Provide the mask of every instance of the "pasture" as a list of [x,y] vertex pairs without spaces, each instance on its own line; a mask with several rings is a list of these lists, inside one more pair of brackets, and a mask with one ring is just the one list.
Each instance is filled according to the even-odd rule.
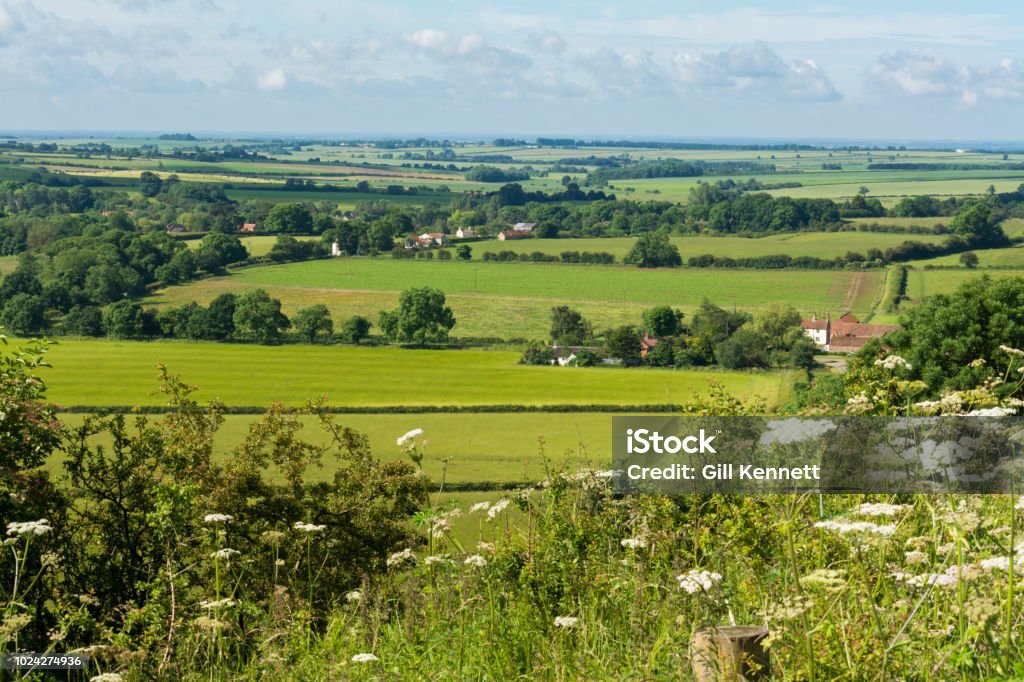
[[[671,236],[671,241],[678,249],[684,261],[690,257],[709,254],[719,257],[742,258],[784,254],[794,257],[804,256],[827,258],[842,256],[851,251],[863,253],[870,248],[886,249],[900,244],[909,239],[933,243],[941,242],[946,236],[925,234],[919,235],[890,233],[845,231],[841,232],[800,232],[753,238],[725,236]],[[530,239],[506,242],[493,240],[471,243],[474,258],[479,258],[483,253],[510,250],[519,253],[539,252],[556,256],[565,251],[611,252],[619,260],[627,254],[635,242],[633,237],[613,237],[608,238],[553,239]]]
[[963,269],[951,270],[928,270],[918,269],[908,270],[907,289],[907,295],[912,301],[917,302],[927,296],[952,292],[965,281],[985,275],[995,278],[1024,276],[1024,268],[1020,269],[994,270],[983,271]]
[[738,397],[764,396],[772,406],[785,399],[796,374],[789,372],[735,372],[712,370],[630,370],[619,368],[562,368],[518,365],[519,352],[483,350],[420,350],[391,347],[318,346],[298,345],[269,346],[188,342],[129,342],[65,339],[47,355],[54,368],[41,372],[49,386],[48,398],[60,406],[162,405],[165,398],[155,393],[158,363],[200,388],[197,397],[203,401],[216,400],[235,406],[265,406],[276,400],[295,407],[325,394],[330,405],[377,407],[397,406],[522,404],[527,405],[578,404],[640,404],[685,403],[706,392],[709,379],[717,380]]
[[771,270],[641,269],[618,266],[601,266],[348,258],[249,268],[224,277],[210,278],[158,291],[144,301],[145,305],[180,305],[194,300],[204,305],[221,293],[263,288],[282,301],[286,315],[314,303],[325,303],[337,320],[360,314],[376,319],[378,311],[396,306],[399,292],[410,287],[429,286],[444,290],[458,321],[452,334],[465,337],[547,338],[552,306],[567,304],[578,308],[599,328],[626,323],[637,324],[643,309],[660,303],[680,307],[689,314],[706,298],[722,306],[754,311],[781,300],[805,312],[850,309],[863,316],[872,310],[882,279],[882,272]]

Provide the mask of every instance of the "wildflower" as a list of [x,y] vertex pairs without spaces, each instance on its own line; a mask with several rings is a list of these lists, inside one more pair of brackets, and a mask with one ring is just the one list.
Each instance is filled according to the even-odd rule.
[[881,503],[862,503],[857,508],[856,513],[862,516],[893,516],[904,511],[911,509],[913,505],[905,505]]
[[214,631],[224,629],[229,626],[226,622],[213,618],[205,616],[201,616],[194,621],[197,626],[203,629]]
[[772,421],[767,424],[768,429],[761,436],[758,442],[762,445],[769,445],[773,443],[788,444],[816,439],[836,429],[836,424],[828,420],[813,419],[793,418]]
[[436,564],[440,564],[449,562],[450,560],[447,555],[432,555],[424,558],[424,565],[430,566]]
[[345,596],[346,601],[351,603],[354,602],[360,602],[363,598],[363,593],[359,590],[353,590],[346,593]]
[[293,529],[307,533],[313,533],[323,531],[326,527],[326,525],[317,525],[309,523],[297,522],[293,525]]
[[97,676],[90,677],[90,682],[122,682],[123,678],[119,673],[109,672],[111,673],[103,673]]
[[471,555],[464,560],[464,565],[480,568],[484,568],[487,564],[487,560],[483,556],[479,555]]
[[379,660],[377,656],[372,653],[361,653],[353,655],[350,662],[361,663],[375,662]]
[[996,417],[1010,416],[1015,414],[1016,410],[1014,408],[1002,407],[992,407],[973,410],[967,413],[967,416]]
[[7,524],[7,536],[20,537],[24,535],[35,535],[40,536],[50,532],[52,528],[49,524],[48,520],[44,518],[36,521],[22,522],[12,522]]
[[1024,496],[1021,496],[1015,505],[1015,509],[1017,510],[1024,511]]
[[1024,357],[1024,351],[1005,345],[1000,345],[1000,349],[1006,353],[1010,355],[1020,356]]
[[[991,558],[983,559],[980,563],[981,568],[987,571],[996,570],[1005,571],[1009,571],[1011,561],[1009,557],[993,557]],[[1014,567],[1018,570],[1022,567],[1018,565]]]
[[764,612],[764,616],[770,620],[790,620],[798,617],[814,606],[813,600],[797,595],[790,596],[783,597],[779,603],[768,606]]
[[855,522],[843,520],[831,520],[818,522],[814,524],[815,527],[833,531],[841,535],[852,533],[867,533],[880,535],[884,537],[889,537],[895,533],[896,525],[885,525],[881,526],[871,522]]
[[385,563],[389,567],[397,566],[407,562],[415,562],[415,556],[410,548],[406,548],[405,550],[391,554]]
[[234,518],[232,515],[216,513],[212,513],[204,516],[204,523],[212,523],[225,524],[231,522]]
[[490,543],[483,541],[479,541],[476,548],[482,552],[494,553],[495,549],[494,543]]
[[916,550],[905,552],[905,563],[909,565],[924,563],[928,561],[928,555],[924,552]]
[[971,361],[967,366],[973,368],[984,366],[986,364],[986,360],[982,358],[978,358]]
[[231,560],[235,556],[241,555],[239,551],[229,548],[223,548],[211,553],[211,558],[227,560]]
[[556,627],[566,629],[575,628],[578,624],[579,619],[577,617],[569,616],[560,616],[555,618],[554,623]]
[[406,433],[398,438],[396,442],[399,447],[404,446],[408,442],[414,439],[422,434],[424,430],[417,428]]
[[645,548],[649,545],[646,540],[642,538],[628,538],[621,540],[620,545],[625,548],[632,549]]
[[829,592],[841,590],[846,584],[845,571],[832,569],[817,569],[809,574],[800,578],[801,585],[805,587],[822,589]]
[[691,594],[701,591],[708,591],[722,580],[722,575],[718,573],[694,569],[676,577],[680,588]]
[[478,511],[487,511],[490,506],[490,502],[486,501],[482,501],[474,504],[469,508],[469,513],[474,513]]
[[214,601],[204,601],[200,602],[200,607],[206,609],[212,609],[229,608],[235,606],[236,602],[233,600],[227,598]]
[[500,513],[509,506],[510,502],[506,497],[491,505],[487,513],[490,519],[494,519]]
[[874,362],[875,366],[880,366],[890,371],[899,368],[903,368],[907,370],[913,369],[913,366],[903,358],[897,355],[890,355],[883,359],[879,359]]

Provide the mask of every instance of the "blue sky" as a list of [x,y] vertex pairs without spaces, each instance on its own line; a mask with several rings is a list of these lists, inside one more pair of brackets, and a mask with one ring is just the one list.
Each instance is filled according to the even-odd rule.
[[682,138],[722,137],[880,139],[1023,140],[1021,106],[1024,95],[1024,2],[770,2],[518,2],[294,0],[0,0],[0,130],[212,131],[302,133],[504,134]]

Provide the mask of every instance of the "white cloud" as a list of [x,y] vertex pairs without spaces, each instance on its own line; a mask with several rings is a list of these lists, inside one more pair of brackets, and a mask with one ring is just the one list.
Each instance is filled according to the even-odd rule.
[[539,52],[551,54],[555,54],[563,52],[567,46],[565,39],[558,33],[550,30],[539,34],[531,34],[528,39],[529,45]]
[[422,29],[414,32],[408,37],[408,41],[413,45],[419,48],[427,50],[438,50],[447,46],[450,37],[446,31],[433,29]]
[[681,83],[692,88],[743,91],[755,90],[784,99],[828,101],[838,99],[839,94],[826,75],[813,60],[786,62],[775,52],[760,42],[748,47],[732,47],[719,53],[677,53],[672,59],[677,77]]
[[984,100],[1014,100],[1024,98],[1024,68],[1016,60],[1005,58],[996,65],[971,66],[954,62],[931,52],[901,51],[882,54],[867,68],[865,75],[869,88],[885,93],[911,97],[931,97],[956,101],[967,106],[973,106]]
[[267,91],[283,90],[288,84],[288,78],[282,68],[273,68],[260,75],[257,80],[259,89]]
[[629,52],[621,53],[608,48],[602,48],[594,52],[575,59],[576,65],[590,76],[597,91],[623,95],[655,95],[666,94],[672,90],[672,84],[669,75],[655,63],[649,52]]

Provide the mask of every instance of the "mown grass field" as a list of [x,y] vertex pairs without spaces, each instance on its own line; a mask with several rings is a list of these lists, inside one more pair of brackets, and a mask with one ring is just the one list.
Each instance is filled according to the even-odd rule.
[[[375,456],[386,461],[405,459],[405,455],[396,444],[397,437],[415,428],[422,428],[427,442],[423,464],[424,470],[436,483],[443,480],[452,483],[513,482],[535,482],[545,477],[546,467],[570,466],[574,468],[588,462],[605,466],[611,462],[612,413],[473,413],[454,414],[434,413],[430,414],[353,414],[335,415],[337,423],[368,435]],[[243,441],[250,426],[259,419],[259,415],[227,415],[215,441],[216,455],[219,460],[228,457],[235,447]],[[326,442],[315,417],[304,415],[302,437],[317,443]],[[323,467],[311,470],[310,480],[329,480],[336,470],[333,462],[323,461]],[[64,425],[77,426],[86,418],[80,414],[64,414],[59,418]],[[158,421],[164,417],[155,415],[148,418]]]
[[[709,254],[719,257],[740,258],[784,254],[794,257],[803,256],[830,258],[844,255],[850,251],[864,252],[870,248],[886,249],[910,240],[937,243],[945,239],[944,235],[850,232],[816,232],[794,233],[754,238],[722,236],[672,236],[671,241],[678,249],[684,261],[690,257]],[[635,237],[616,238],[546,239],[530,239],[506,242],[493,240],[471,243],[474,258],[479,258],[483,253],[510,250],[520,253],[530,253],[537,251],[547,254],[557,255],[565,251],[609,252],[620,259],[627,254],[635,242]]]
[[316,302],[327,305],[337,320],[360,314],[376,319],[378,311],[396,306],[399,292],[410,287],[429,286],[444,290],[458,321],[452,334],[466,337],[547,338],[551,307],[566,304],[579,308],[599,329],[617,324],[638,324],[642,310],[656,304],[674,305],[690,313],[705,297],[722,306],[755,311],[777,301],[786,301],[804,312],[851,309],[861,315],[870,312],[882,280],[882,272],[767,270],[666,269],[648,270],[618,266],[570,266],[554,264],[497,263],[349,258],[250,268],[224,277],[210,278],[157,292],[145,300],[145,305],[180,305],[193,300],[205,304],[221,293],[263,288],[282,301],[287,315]]
[[907,296],[914,302],[919,302],[922,298],[942,293],[951,293],[965,281],[985,275],[995,278],[1024,276],[1024,268],[1008,270],[993,270],[983,271],[963,269],[951,270],[929,270],[917,269],[908,271],[907,290]]
[[723,371],[629,370],[621,368],[570,368],[518,366],[519,352],[478,350],[445,351],[376,347],[286,345],[268,346],[179,342],[128,342],[65,339],[47,356],[54,368],[43,371],[52,401],[62,406],[161,405],[164,397],[153,392],[157,385],[157,364],[165,364],[171,372],[200,387],[198,398],[243,406],[265,406],[276,400],[293,406],[326,394],[331,405],[376,407],[410,405],[557,404],[645,404],[690,402],[695,395],[706,393],[709,379],[718,380],[737,397],[765,396],[771,405],[785,399],[795,376],[792,372],[733,372]]

